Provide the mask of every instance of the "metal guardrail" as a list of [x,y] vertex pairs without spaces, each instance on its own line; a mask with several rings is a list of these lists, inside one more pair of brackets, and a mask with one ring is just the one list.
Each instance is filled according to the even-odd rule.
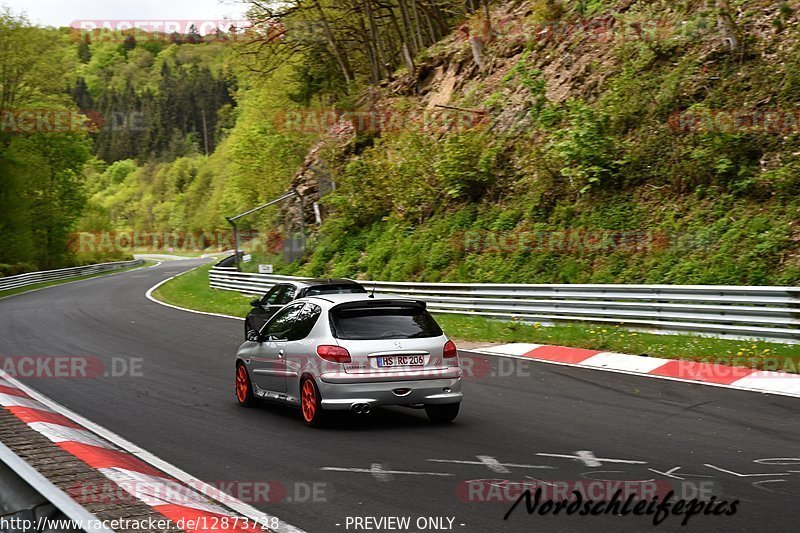
[[[800,287],[628,285],[537,285],[383,282],[361,281],[370,290],[374,285],[376,293],[410,297],[426,301],[431,312],[520,320],[548,324],[563,322],[583,322],[611,325],[622,325],[629,328],[662,333],[694,333],[725,338],[760,339],[800,344]],[[231,267],[215,267],[210,271],[209,278],[211,288],[255,294],[265,293],[275,284],[283,281],[309,279],[286,276],[242,273]]]
[[141,265],[145,262],[141,260],[132,260],[134,261],[116,262],[99,264],[48,271],[41,271],[33,272],[7,277],[0,277],[0,291],[18,288],[45,282],[61,280],[87,275],[100,273],[132,267]]
[[[34,531],[45,531],[49,533],[75,533],[82,531],[89,533],[113,533],[112,529],[103,526],[102,522],[43,476],[9,448],[0,442],[0,533],[30,533]],[[50,527],[39,529],[38,525],[46,525]]]

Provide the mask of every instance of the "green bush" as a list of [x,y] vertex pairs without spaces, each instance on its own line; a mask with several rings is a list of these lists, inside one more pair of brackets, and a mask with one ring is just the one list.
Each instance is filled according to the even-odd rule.
[[438,180],[447,196],[454,199],[469,199],[476,200],[488,189],[494,185],[496,177],[494,165],[498,154],[498,148],[486,147],[486,140],[480,135],[473,133],[449,134],[440,146],[439,156],[434,167]]
[[614,184],[614,179],[623,162],[619,160],[620,150],[615,139],[609,132],[609,117],[603,113],[578,100],[570,100],[566,105],[565,126],[555,131],[546,149],[555,165],[560,167],[560,174],[569,189],[583,194],[595,188],[608,187]]
[[37,266],[29,263],[17,263],[15,264],[0,264],[0,277],[6,277],[13,276],[29,272],[37,271]]

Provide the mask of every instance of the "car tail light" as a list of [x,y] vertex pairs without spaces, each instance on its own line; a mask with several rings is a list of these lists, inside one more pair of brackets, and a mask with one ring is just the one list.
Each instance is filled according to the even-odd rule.
[[317,353],[319,356],[327,361],[337,363],[351,363],[351,356],[347,349],[339,346],[327,345],[321,345],[317,347]]
[[449,341],[444,345],[443,356],[445,359],[449,359],[456,358],[458,355],[457,347],[453,341]]

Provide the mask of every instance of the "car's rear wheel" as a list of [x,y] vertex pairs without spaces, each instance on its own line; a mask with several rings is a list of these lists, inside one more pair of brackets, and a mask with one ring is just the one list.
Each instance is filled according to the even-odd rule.
[[252,407],[256,402],[253,392],[252,385],[246,368],[244,364],[238,364],[236,371],[235,392],[239,404],[244,407]]
[[454,420],[458,416],[460,408],[460,403],[455,404],[433,405],[426,405],[425,408],[426,413],[431,421],[438,423],[448,423]]
[[245,321],[244,332],[245,330],[245,339],[246,341],[249,337],[250,332],[255,330],[254,326],[251,322],[249,318],[248,317]]
[[321,405],[321,397],[318,389],[313,379],[307,376],[302,382],[300,387],[301,401],[301,413],[306,424],[311,427],[321,427],[324,422],[324,412]]

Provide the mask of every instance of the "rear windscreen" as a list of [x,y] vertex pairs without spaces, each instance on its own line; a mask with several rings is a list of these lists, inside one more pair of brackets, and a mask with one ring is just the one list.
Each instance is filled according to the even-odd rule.
[[329,285],[309,288],[306,293],[306,296],[314,296],[336,294],[358,294],[367,292],[364,288],[358,285],[351,285]]
[[390,307],[384,308],[346,309],[334,310],[331,315],[334,335],[339,339],[352,340],[403,339],[437,337],[443,334],[441,329],[430,314],[423,307]]

